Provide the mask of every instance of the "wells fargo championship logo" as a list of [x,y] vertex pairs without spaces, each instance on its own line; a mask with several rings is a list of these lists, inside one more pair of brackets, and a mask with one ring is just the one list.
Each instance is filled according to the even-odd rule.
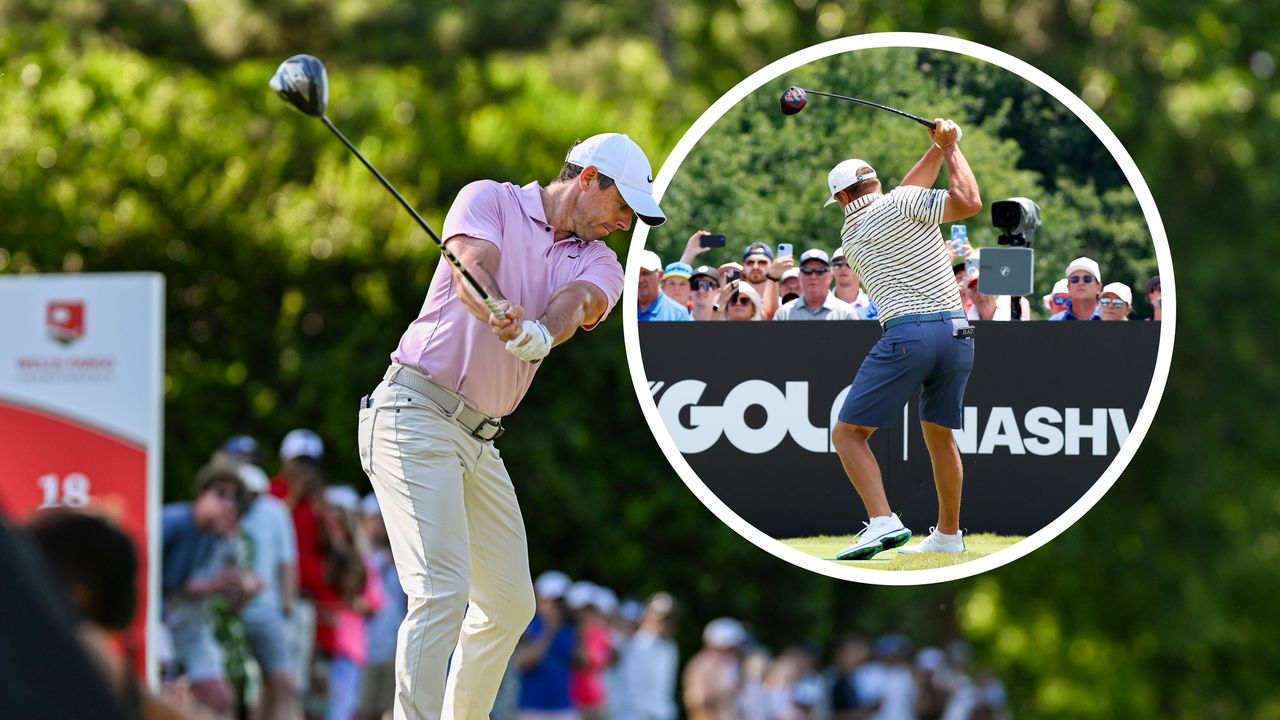
[[85,331],[84,322],[84,300],[72,300],[70,301],[49,301],[46,310],[46,327],[49,338],[63,345],[69,345],[83,337]]

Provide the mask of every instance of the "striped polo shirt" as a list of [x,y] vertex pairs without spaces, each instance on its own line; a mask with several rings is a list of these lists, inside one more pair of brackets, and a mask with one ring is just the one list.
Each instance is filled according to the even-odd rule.
[[949,256],[938,225],[942,221],[947,190],[901,185],[889,193],[864,196],[847,205],[841,235],[845,258],[858,274],[879,309],[880,324],[899,316],[961,310],[962,303]]

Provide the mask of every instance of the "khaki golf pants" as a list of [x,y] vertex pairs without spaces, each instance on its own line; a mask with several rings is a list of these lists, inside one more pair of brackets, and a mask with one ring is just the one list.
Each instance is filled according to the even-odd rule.
[[383,381],[371,395],[372,405],[359,413],[359,451],[363,468],[372,481],[385,523],[400,579],[408,598],[408,613],[399,631],[395,665],[396,685],[395,720],[487,719],[513,649],[534,615],[535,606],[524,525],[510,477],[495,445],[474,438],[428,398],[399,384]]

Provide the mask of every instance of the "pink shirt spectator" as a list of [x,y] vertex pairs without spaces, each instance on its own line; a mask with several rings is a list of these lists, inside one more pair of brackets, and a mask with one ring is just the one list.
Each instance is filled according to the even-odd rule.
[[612,639],[607,626],[597,622],[590,622],[581,629],[579,649],[583,656],[582,663],[571,671],[570,680],[570,697],[576,707],[591,708],[605,704],[607,697],[602,676],[610,660],[612,649]]
[[[610,310],[620,297],[624,274],[614,252],[603,242],[587,242],[574,237],[555,242],[553,229],[547,221],[538,182],[523,187],[481,179],[462,188],[445,219],[442,236],[446,242],[460,234],[494,243],[502,253],[495,277],[506,298],[524,308],[527,320],[539,318],[555,290],[573,281],[588,281],[605,292]],[[486,323],[474,317],[456,296],[450,264],[440,261],[418,318],[410,325],[390,359],[432,377],[437,382],[458,392],[467,403],[486,415],[500,417],[513,413],[542,363],[532,364],[511,355]]]
[[[344,603],[335,614],[334,645],[334,654],[350,659],[356,666],[363,666],[367,659],[366,617]],[[372,614],[381,610],[385,600],[377,570],[373,565],[366,560],[366,584],[361,598]]]

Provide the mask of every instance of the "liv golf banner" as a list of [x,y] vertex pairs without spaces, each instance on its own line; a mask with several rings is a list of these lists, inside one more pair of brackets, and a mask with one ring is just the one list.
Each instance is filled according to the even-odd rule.
[[0,515],[17,520],[51,507],[89,508],[115,519],[134,541],[140,565],[138,583],[139,612],[130,639],[153,686],[158,678],[156,659],[145,641],[158,625],[160,522],[159,514],[164,370],[163,339],[164,277],[153,273],[0,276],[0,459]]
[[[651,392],[672,439],[704,483],[735,512],[763,532],[778,538],[852,533],[866,515],[830,444],[830,432],[862,359],[881,334],[877,322],[741,322],[639,323],[639,336]],[[1026,535],[1039,530],[1064,512],[1097,481],[1128,436],[1151,384],[1161,323],[978,322],[974,366],[965,397],[964,427],[954,434],[966,468],[962,523],[968,531]],[[871,446],[880,464],[891,504],[909,527],[928,527],[937,516],[930,460],[919,429],[918,396],[906,405],[899,420],[872,436]]]

